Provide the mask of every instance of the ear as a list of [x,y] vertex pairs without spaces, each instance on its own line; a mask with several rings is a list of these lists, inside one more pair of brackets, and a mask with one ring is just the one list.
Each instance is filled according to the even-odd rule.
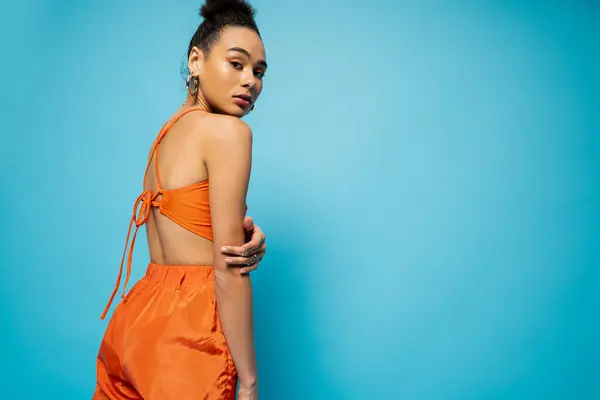
[[188,58],[188,69],[192,75],[196,75],[196,76],[200,74],[204,66],[204,60],[205,58],[203,52],[198,47],[194,46],[192,49]]

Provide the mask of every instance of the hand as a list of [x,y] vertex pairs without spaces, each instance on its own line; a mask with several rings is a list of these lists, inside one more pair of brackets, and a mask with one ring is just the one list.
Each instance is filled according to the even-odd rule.
[[255,385],[248,386],[241,383],[240,382],[240,387],[238,391],[238,395],[237,399],[240,400],[258,400],[258,395],[257,386]]
[[259,262],[263,258],[266,251],[266,237],[259,226],[254,224],[253,220],[250,216],[246,216],[243,223],[246,236],[246,243],[241,246],[225,246],[221,248],[221,253],[227,256],[225,260],[228,266],[240,268],[240,274],[246,274],[257,269]]

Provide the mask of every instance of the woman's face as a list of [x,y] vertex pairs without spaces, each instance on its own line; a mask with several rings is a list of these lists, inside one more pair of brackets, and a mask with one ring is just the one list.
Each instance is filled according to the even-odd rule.
[[188,66],[190,70],[195,72],[199,78],[199,91],[214,112],[240,117],[246,114],[259,97],[263,87],[263,77],[267,68],[263,43],[257,33],[250,29],[242,27],[226,27],[221,33],[218,41],[212,47],[207,57],[195,46],[190,54]]

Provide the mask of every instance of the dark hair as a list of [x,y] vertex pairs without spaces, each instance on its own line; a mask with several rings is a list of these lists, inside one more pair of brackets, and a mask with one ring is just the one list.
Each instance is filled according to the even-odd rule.
[[196,46],[208,55],[213,44],[217,42],[223,29],[228,26],[245,27],[255,31],[260,37],[260,33],[254,19],[255,11],[253,7],[244,0],[207,0],[200,10],[200,14],[204,19],[197,29],[190,42],[187,54],[189,56],[193,47]]

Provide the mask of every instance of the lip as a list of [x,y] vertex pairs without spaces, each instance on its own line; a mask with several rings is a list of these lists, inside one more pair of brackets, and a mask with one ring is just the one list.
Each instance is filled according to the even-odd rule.
[[252,98],[250,95],[242,94],[238,95],[235,95],[234,97],[236,104],[237,104],[243,107],[247,107],[251,104]]

